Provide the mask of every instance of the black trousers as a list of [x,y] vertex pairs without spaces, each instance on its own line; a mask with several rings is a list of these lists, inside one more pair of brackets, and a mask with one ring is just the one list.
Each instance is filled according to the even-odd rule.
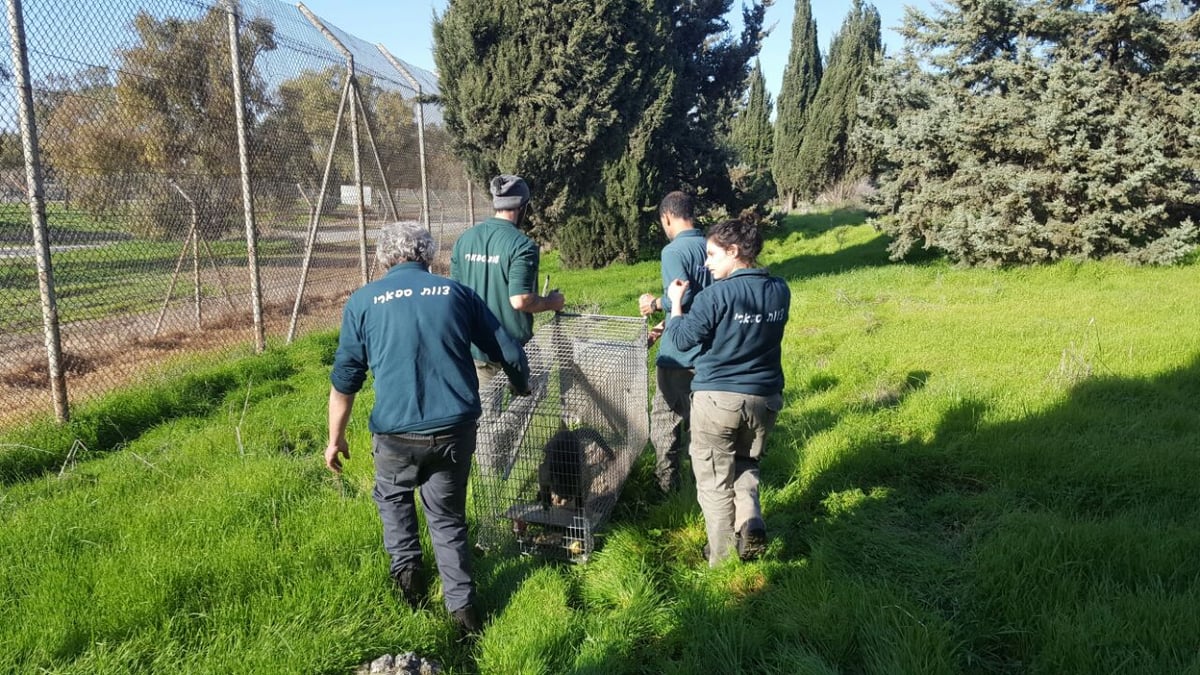
[[391,557],[391,571],[393,575],[405,567],[420,566],[422,557],[414,493],[419,490],[443,590],[446,608],[452,612],[475,602],[475,588],[472,580],[465,508],[468,476],[476,442],[476,422],[471,422],[437,434],[374,434],[373,441],[375,484],[373,495],[382,520],[384,547]]

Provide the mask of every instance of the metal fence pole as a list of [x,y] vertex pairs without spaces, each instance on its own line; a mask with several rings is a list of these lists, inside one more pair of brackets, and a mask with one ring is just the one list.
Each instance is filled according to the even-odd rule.
[[[364,194],[362,179],[360,150],[359,145],[357,107],[351,101],[350,116],[354,177],[357,193],[357,205],[359,229],[360,261],[362,281],[365,286],[369,281],[369,271],[367,259],[367,251]],[[297,7],[312,24],[337,49],[341,52],[346,60],[347,74],[354,96],[358,98],[359,90],[356,75],[354,54],[342,44],[315,14],[300,2]]]
[[[174,179],[169,179],[169,184],[177,190],[189,205],[191,218],[191,240],[193,256],[194,295],[195,326],[199,330],[202,326],[202,311],[201,306],[202,300],[199,258],[199,223],[197,206],[195,202]],[[163,318],[160,314],[160,323]],[[167,299],[169,303],[170,292]],[[163,309],[165,313],[166,304]],[[157,326],[155,331],[157,335]]]
[[297,329],[299,313],[310,267],[317,236],[317,232],[333,162],[337,141],[340,134],[341,124],[351,85],[349,77],[344,84],[328,152],[316,205],[309,208],[311,216],[309,231],[294,305],[287,336],[287,343],[290,344],[293,340]]
[[291,344],[294,339],[298,324],[298,316],[300,311],[303,292],[311,262],[312,249],[315,241],[316,206],[309,197],[300,183],[295,184],[302,198],[308,206],[308,226],[310,232],[301,269],[296,300],[291,315],[286,340],[286,344]]
[[193,236],[195,226],[194,223],[182,247],[173,272],[163,304],[151,335],[153,337],[157,336],[165,318],[171,299],[176,287],[183,263],[187,256],[188,242]]
[[389,208],[392,220],[398,220],[399,216],[392,197],[390,188],[374,137],[371,125],[361,98],[360,92],[355,88],[355,100],[362,116],[363,124],[381,181],[384,193],[384,203]]
[[228,14],[228,25],[230,45],[231,67],[238,140],[241,179],[247,246],[247,255],[250,277],[256,352],[261,353],[265,348],[265,335],[263,315],[263,299],[260,273],[257,256],[257,230],[255,222],[253,196],[249,163],[249,153],[246,122],[238,22],[238,0],[225,0]]
[[397,58],[393,56],[382,44],[376,46],[393,67],[404,76],[417,93],[416,106],[418,121],[418,137],[420,168],[422,191],[422,221],[426,229],[430,230],[430,204],[427,173],[426,148],[424,133],[424,105],[422,89],[419,83]]
[[[367,242],[365,216],[364,191],[361,162],[360,143],[358,130],[359,126],[357,108],[353,103],[349,106],[350,118],[354,180],[356,188],[357,202],[356,208],[359,231],[360,263],[362,284],[366,285],[370,281],[367,257]],[[348,67],[351,79],[352,96],[357,98],[359,89],[357,80],[355,76],[352,56]]]
[[473,184],[469,176],[467,179],[467,194],[468,216],[468,227],[475,223],[475,210],[473,192]]
[[7,8],[10,33],[13,74],[18,95],[19,113],[26,174],[26,184],[29,203],[43,318],[44,339],[47,352],[50,387],[57,420],[62,423],[69,420],[69,411],[59,322],[45,209],[45,198],[40,150],[35,119],[21,0],[8,0]]
[[192,245],[193,267],[194,292],[195,325],[197,330],[201,329],[202,325],[202,290],[200,272],[199,249],[199,237],[198,228],[193,229]]

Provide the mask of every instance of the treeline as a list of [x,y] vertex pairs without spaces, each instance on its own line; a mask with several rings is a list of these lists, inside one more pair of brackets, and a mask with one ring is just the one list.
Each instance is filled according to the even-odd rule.
[[501,171],[522,173],[536,189],[536,233],[559,246],[567,264],[594,266],[633,258],[658,234],[652,207],[666,189],[689,189],[731,214],[777,202],[785,211],[824,195],[865,194],[877,226],[892,236],[895,258],[926,247],[964,264],[1006,264],[1117,256],[1142,263],[1171,263],[1188,255],[1200,238],[1194,223],[1200,198],[1197,0],[1119,3],[1049,0],[947,1],[931,15],[909,10],[901,30],[906,43],[900,54],[883,56],[879,13],[869,4],[856,0],[823,57],[809,0],[796,0],[789,58],[775,104],[755,58],[762,40],[764,1],[746,6],[742,32],[734,36],[724,19],[732,2],[626,2],[454,0],[434,25],[448,129],[458,152],[478,180]]
[[[567,265],[594,266],[640,258],[662,237],[653,208],[665,191],[685,188],[728,215],[780,206],[785,212],[822,196],[861,195],[898,259],[928,248],[964,264],[1024,264],[1068,258],[1121,257],[1134,262],[1166,264],[1185,259],[1200,241],[1200,0],[1105,3],[1080,0],[947,0],[929,16],[909,9],[900,31],[905,41],[899,54],[883,55],[879,14],[872,5],[856,0],[823,56],[809,0],[796,0],[789,58],[774,103],[757,61],[768,0],[743,5],[740,32],[726,22],[733,0],[529,0],[453,0],[433,24],[444,124],[426,125],[427,146],[452,149],[479,185],[496,172],[521,173],[536,193],[530,222],[538,238],[559,248]],[[225,14],[213,9],[197,20],[160,19],[141,12],[132,23],[135,39],[117,51],[114,68],[89,68],[39,84],[35,101],[48,174],[84,211],[117,214],[141,234],[166,237],[189,227],[188,200],[196,204],[206,235],[235,226],[239,176]],[[298,71],[291,79],[266,81],[261,64],[278,47],[274,25],[258,18],[243,26],[240,49],[256,197],[266,209],[292,210],[299,194],[320,183],[344,75],[341,65]],[[411,100],[361,74],[357,81],[384,175],[417,178],[419,157]],[[348,140],[337,147],[332,164],[333,186],[352,180]],[[457,184],[462,180],[458,161],[431,162],[431,183]],[[12,132],[0,136],[0,164],[11,169],[21,165],[18,141]],[[373,156],[363,166],[377,173]]]
[[[35,114],[41,133],[42,159],[48,178],[70,196],[72,207],[100,218],[110,217],[138,236],[160,238],[180,236],[191,228],[193,206],[201,233],[211,239],[241,225],[240,172],[227,12],[215,7],[196,19],[161,18],[141,11],[131,21],[133,40],[115,51],[113,67],[90,66],[70,74],[49,76],[35,86]],[[239,46],[244,85],[242,90],[257,208],[285,217],[306,210],[305,200],[316,202],[345,85],[346,67],[340,63],[297,69],[289,79],[265,80],[263,64],[280,46],[274,23],[258,17],[243,24]],[[414,110],[415,97],[361,73],[355,78],[361,104],[361,163],[368,182],[377,184],[380,171],[389,178],[392,189],[420,187],[420,156]],[[329,192],[334,193],[354,177],[348,99],[345,103],[341,133],[330,162]],[[465,176],[448,150],[429,153],[429,180],[433,187],[461,187]],[[427,148],[443,148],[449,144],[442,129],[430,125],[425,134]],[[10,143],[1,144],[3,166],[24,164],[19,154],[10,162]],[[365,128],[370,125],[374,146],[368,144]],[[326,198],[325,209],[333,208],[339,200]]]
[[941,250],[954,260],[970,265],[1032,263],[1068,258],[1122,257],[1133,262],[1167,264],[1184,259],[1200,240],[1196,227],[1200,198],[1200,2],[1071,2],[1040,0],[973,2],[946,2],[943,11],[931,17],[910,12],[904,23],[905,51],[879,69],[861,115],[861,146],[880,188],[874,201],[880,227],[894,238],[890,251],[899,259],[920,248]]

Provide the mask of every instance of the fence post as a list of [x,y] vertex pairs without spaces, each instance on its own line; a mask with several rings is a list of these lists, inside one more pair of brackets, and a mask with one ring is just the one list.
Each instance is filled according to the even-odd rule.
[[[174,179],[168,179],[169,184],[177,190],[189,205],[191,218],[191,240],[193,256],[195,326],[198,331],[202,328],[202,300],[199,258],[198,259],[199,237],[199,223],[197,206],[193,199],[178,184]],[[161,325],[163,315],[160,315],[159,321]],[[170,298],[170,292],[168,292],[167,303]],[[165,312],[167,304],[164,304],[163,312]],[[158,328],[157,326],[154,333],[157,334]],[[184,249],[188,245],[185,241]],[[174,286],[174,278],[171,285]]]
[[426,149],[424,134],[424,105],[422,88],[419,83],[397,58],[393,56],[382,44],[376,46],[393,67],[404,76],[417,93],[418,142],[422,191],[422,221],[426,229],[430,231],[430,203],[427,174]]
[[[349,107],[350,117],[354,181],[356,186],[357,202],[357,218],[359,230],[360,263],[362,284],[365,285],[370,282],[367,258],[367,251],[364,194],[364,189],[362,177],[358,114],[356,106],[352,102]],[[357,98],[359,90],[357,80],[354,74],[353,56],[349,56],[348,67],[352,97]]]
[[250,277],[256,354],[265,350],[262,286],[257,256],[257,231],[255,221],[246,125],[238,21],[238,0],[225,0],[227,12],[234,100],[239,152],[241,180],[247,247],[247,257]]
[[467,179],[467,193],[468,215],[468,221],[467,226],[469,227],[475,224],[475,212],[473,192],[473,184],[469,176]]
[[296,334],[298,319],[317,235],[318,228],[334,157],[337,142],[340,132],[344,110],[350,91],[351,83],[348,78],[343,87],[323,174],[316,205],[309,208],[311,216],[307,241],[294,305],[287,335],[287,344],[291,344]]
[[43,319],[44,337],[47,354],[50,385],[56,417],[59,422],[68,422],[69,413],[60,330],[45,210],[45,198],[39,145],[35,119],[21,0],[8,0],[7,8],[11,42],[11,53],[15,85],[18,92],[19,114],[26,174],[26,184],[30,210]]
[[[364,193],[361,174],[361,162],[358,131],[358,116],[356,107],[352,100],[349,111],[350,115],[354,177],[357,193],[357,204],[359,228],[360,260],[362,282],[364,286],[370,281],[367,256]],[[348,82],[352,89],[352,95],[357,97],[359,92],[356,73],[354,54],[342,44],[315,14],[302,3],[298,3],[297,7],[316,29],[317,28],[332,45],[341,52],[346,60]]]
[[363,127],[367,134],[368,139],[383,188],[385,204],[388,208],[392,220],[398,220],[399,216],[392,196],[391,191],[377,147],[369,118],[363,105],[360,92],[355,88],[354,96],[363,120]]

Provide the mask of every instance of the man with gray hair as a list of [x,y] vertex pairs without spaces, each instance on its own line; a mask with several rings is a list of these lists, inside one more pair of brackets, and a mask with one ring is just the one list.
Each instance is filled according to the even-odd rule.
[[475,348],[502,367],[517,394],[528,394],[529,370],[523,348],[509,336],[479,296],[468,287],[427,271],[437,249],[429,232],[416,223],[397,223],[384,226],[378,240],[377,261],[387,270],[384,276],[352,293],[345,306],[337,351],[332,366],[328,413],[329,441],[324,457],[329,470],[339,473],[350,455],[345,433],[354,400],[370,369],[374,374],[375,403],[369,418],[374,462],[374,498],[382,521],[384,546],[391,558],[390,575],[405,601],[415,607],[423,601],[422,558],[414,493],[419,490],[443,588],[444,603],[463,635],[478,633],[481,629],[472,580],[465,511],[467,483],[481,408],[471,349]]
[[[532,314],[549,311],[560,311],[564,305],[564,296],[556,290],[544,296],[536,293],[540,259],[539,247],[520,228],[527,214],[530,201],[530,189],[522,177],[504,174],[493,178],[489,186],[493,199],[494,216],[470,228],[459,237],[453,248],[449,276],[475,290],[497,316],[510,335],[523,345],[532,338]],[[473,353],[481,388],[502,368],[476,348]]]

